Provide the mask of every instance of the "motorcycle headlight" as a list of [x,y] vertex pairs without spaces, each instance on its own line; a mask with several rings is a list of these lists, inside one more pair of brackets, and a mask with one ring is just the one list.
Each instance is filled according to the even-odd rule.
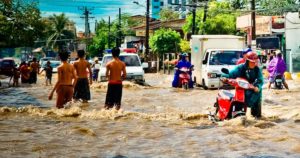
[[238,81],[238,85],[242,88],[247,89],[249,88],[249,83],[241,81]]

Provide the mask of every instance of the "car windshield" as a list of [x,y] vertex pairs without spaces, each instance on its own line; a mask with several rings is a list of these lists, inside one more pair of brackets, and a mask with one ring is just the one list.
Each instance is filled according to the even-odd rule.
[[227,50],[229,51],[212,51],[210,57],[209,61],[209,65],[235,65],[238,59],[241,57],[242,51],[231,51]]
[[[127,67],[136,66],[141,66],[140,62],[138,58],[138,56],[134,55],[120,55],[120,57],[119,57],[121,61],[123,61],[126,65]],[[112,56],[107,56],[103,58],[102,67],[105,67],[108,62],[112,60]]]
[[[54,68],[58,67],[61,63],[60,61],[50,61],[50,64],[52,68]],[[45,68],[47,64],[47,62],[44,62],[42,67]]]

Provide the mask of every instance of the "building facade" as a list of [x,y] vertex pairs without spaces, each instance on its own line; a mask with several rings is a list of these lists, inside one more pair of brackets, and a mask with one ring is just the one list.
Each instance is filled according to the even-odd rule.
[[[185,18],[186,15],[188,11],[186,6],[182,6],[188,4],[189,4],[189,0],[151,0],[151,9],[150,16],[153,18],[158,19],[160,18],[159,13],[163,8],[167,8],[171,9],[180,13],[181,18]],[[181,6],[177,5],[172,5],[175,4],[181,4]]]

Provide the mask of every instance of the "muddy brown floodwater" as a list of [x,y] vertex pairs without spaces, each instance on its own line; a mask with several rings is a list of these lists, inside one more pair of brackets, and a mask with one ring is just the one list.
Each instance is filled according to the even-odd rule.
[[0,88],[0,157],[113,157],[123,158],[140,157],[196,157],[300,157],[300,81],[288,81],[292,91],[278,90],[268,91],[264,88],[263,97],[263,119],[255,120],[248,114],[245,119],[238,118],[228,121],[213,123],[209,121],[206,114],[212,107],[218,90],[204,90],[197,88],[187,91],[170,88],[172,76],[157,74],[146,74],[146,81],[151,86],[141,86],[128,82],[124,83],[122,106],[121,111],[111,110],[103,110],[103,105],[106,93],[106,83],[97,83],[92,85],[92,100],[87,104],[71,103],[64,109],[54,109],[55,98],[51,101],[46,100],[51,88],[43,85],[43,75],[36,85],[23,85],[17,88]]

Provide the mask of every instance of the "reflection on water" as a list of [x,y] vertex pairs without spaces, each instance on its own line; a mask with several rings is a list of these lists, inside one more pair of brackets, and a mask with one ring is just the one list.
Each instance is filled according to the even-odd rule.
[[[295,86],[291,92],[277,91],[264,92],[263,112],[264,118],[256,120],[249,116],[216,123],[210,122],[207,118],[206,111],[212,107],[217,91],[205,91],[198,89],[187,91],[169,88],[169,80],[150,80],[152,87],[145,87],[125,82],[122,106],[122,110],[102,110],[106,92],[106,84],[93,84],[92,89],[92,100],[87,104],[71,103],[64,109],[57,109],[53,108],[54,101],[46,101],[50,88],[39,85],[30,87],[12,88],[1,90],[0,111],[0,149],[1,157],[173,157],[284,157],[300,157],[300,111],[298,99],[300,95]],[[158,76],[149,76],[155,79]]]

